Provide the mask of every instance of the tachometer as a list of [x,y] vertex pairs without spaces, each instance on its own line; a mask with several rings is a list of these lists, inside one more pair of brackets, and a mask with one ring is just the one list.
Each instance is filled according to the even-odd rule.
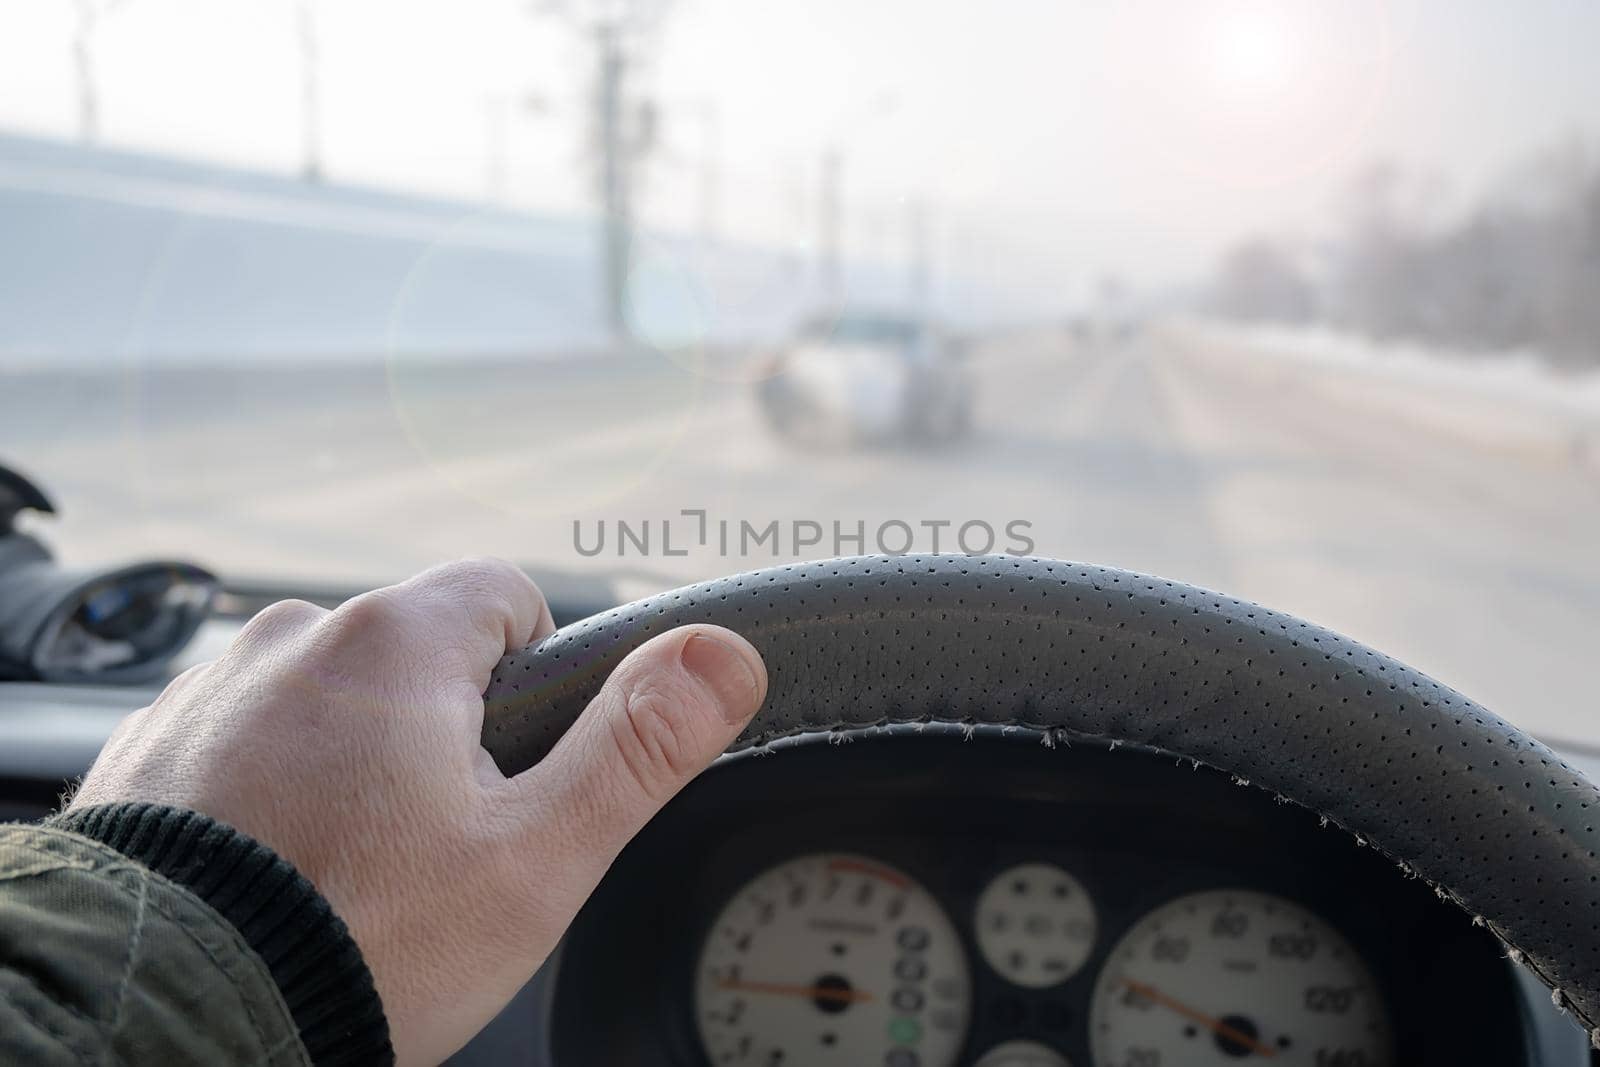
[[847,854],[814,854],[788,861],[757,876],[723,906],[701,950],[697,969],[695,1015],[711,1063],[794,1066],[847,1064],[892,1067],[949,1067],[955,1063],[967,1026],[970,996],[967,965],[960,941],[946,913],[926,890],[902,872],[874,860]]
[[1307,910],[1282,898],[1260,892],[1226,890],[1197,893],[1179,898],[1145,916],[1114,948],[1097,983],[1091,1010],[1090,1033],[1094,1067],[1174,1067],[1178,1065],[1231,1064],[1254,1058],[1310,1067],[1379,1067],[1391,1061],[1390,1031],[1380,993],[1363,959],[1340,934]]

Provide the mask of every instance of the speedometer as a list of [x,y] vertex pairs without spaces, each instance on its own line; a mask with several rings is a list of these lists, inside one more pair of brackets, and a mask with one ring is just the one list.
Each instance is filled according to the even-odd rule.
[[1145,916],[1115,946],[1097,983],[1092,1004],[1090,1032],[1094,1067],[1176,1067],[1180,1065],[1231,1064],[1257,1058],[1278,1064],[1312,1067],[1380,1067],[1391,1062],[1390,1032],[1380,992],[1363,959],[1341,935],[1313,914],[1282,898],[1260,892],[1225,890],[1184,895]]
[[800,857],[765,871],[739,890],[720,912],[702,948],[697,969],[695,1014],[700,1035],[712,1064],[783,1065],[883,1065],[887,1067],[951,1067],[956,1061],[967,1026],[970,996],[965,955],[951,921],[935,899],[905,873],[861,856],[829,853]]

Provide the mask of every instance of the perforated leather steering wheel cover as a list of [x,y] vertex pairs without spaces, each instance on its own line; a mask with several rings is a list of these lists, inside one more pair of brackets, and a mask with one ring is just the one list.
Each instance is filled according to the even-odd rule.
[[922,721],[1013,725],[1154,749],[1212,766],[1313,810],[1377,848],[1488,926],[1594,1034],[1600,1014],[1600,833],[1600,790],[1535,739],[1440,683],[1346,637],[1258,605],[1168,580],[1107,568],[1043,559],[953,556],[873,556],[788,565],[672,590],[578,622],[500,663],[486,692],[485,745],[506,774],[535,764],[583,710],[623,655],[656,634],[689,622],[719,623],[741,633],[764,654],[770,679],[767,703],[733,747],[746,748],[798,733]]

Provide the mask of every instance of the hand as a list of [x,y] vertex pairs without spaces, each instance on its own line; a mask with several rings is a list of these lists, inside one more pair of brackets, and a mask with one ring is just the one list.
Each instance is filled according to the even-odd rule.
[[544,637],[554,629],[544,598],[523,572],[501,561],[472,561],[441,566],[399,585],[358,596],[332,612],[296,600],[277,603],[255,616],[218,661],[181,674],[154,702],[119,725],[70,805],[146,801],[199,810],[273,847],[314,883],[351,930],[374,975],[401,1063],[435,1062],[457,1049],[499,1010],[547,956],[616,855],[657,810],[734,739],[765,698],[767,674],[758,654],[743,638],[716,626],[687,626],[654,638],[625,658],[583,716],[542,763],[508,780],[480,744],[484,690],[501,655]]

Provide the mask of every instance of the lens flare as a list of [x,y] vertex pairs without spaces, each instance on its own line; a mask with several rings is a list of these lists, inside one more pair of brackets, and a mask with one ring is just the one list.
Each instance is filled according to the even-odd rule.
[[770,252],[732,247],[700,247],[691,243],[642,238],[636,242],[636,254],[629,285],[628,318],[633,336],[688,372],[718,383],[751,383],[773,374],[772,352],[786,339],[783,329],[809,311],[800,260]]

